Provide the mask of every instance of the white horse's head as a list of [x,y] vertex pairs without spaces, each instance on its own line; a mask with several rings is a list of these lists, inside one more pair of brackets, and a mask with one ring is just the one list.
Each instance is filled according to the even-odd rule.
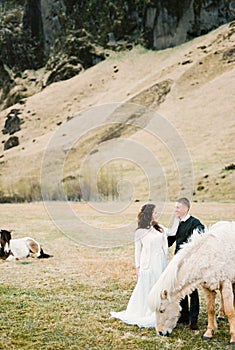
[[158,335],[161,335],[166,336],[170,334],[175,327],[177,323],[178,317],[179,319],[180,309],[181,309],[178,301],[173,298],[171,299],[167,290],[163,290],[161,293],[160,298],[160,302],[158,306],[155,311],[156,315],[156,331]]

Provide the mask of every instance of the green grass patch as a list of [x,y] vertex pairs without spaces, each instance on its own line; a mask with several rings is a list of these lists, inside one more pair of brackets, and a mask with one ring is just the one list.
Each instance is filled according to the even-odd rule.
[[115,319],[109,317],[109,311],[114,310],[121,310],[125,307],[133,288],[132,283],[127,289],[116,281],[108,281],[101,286],[94,287],[76,282],[61,286],[61,282],[53,280],[49,288],[36,289],[18,288],[10,286],[0,286],[1,300],[0,325],[1,332],[0,339],[0,349],[35,349],[39,348],[43,350],[66,349],[144,349],[179,349],[184,350],[195,349],[224,349],[229,348],[229,331],[227,322],[220,322],[218,332],[210,343],[203,342],[202,335],[206,327],[206,317],[205,306],[203,301],[199,322],[200,331],[191,331],[185,326],[177,326],[170,337],[156,337],[154,329],[141,329],[136,326],[129,326]]

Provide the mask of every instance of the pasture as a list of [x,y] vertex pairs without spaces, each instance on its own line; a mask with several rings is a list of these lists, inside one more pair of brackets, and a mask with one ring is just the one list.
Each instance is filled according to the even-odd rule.
[[[29,258],[16,261],[0,261],[1,267],[1,282],[0,289],[1,297],[0,320],[0,349],[9,350],[21,349],[60,350],[68,349],[75,350],[85,349],[94,350],[122,349],[135,350],[163,349],[188,350],[210,349],[215,350],[230,349],[229,342],[230,336],[227,321],[219,322],[219,329],[210,343],[203,342],[202,336],[206,328],[207,321],[204,296],[201,291],[201,308],[198,331],[191,331],[185,326],[181,325],[177,326],[170,337],[156,337],[154,329],[140,329],[135,326],[129,326],[109,317],[110,311],[118,311],[125,308],[136,281],[133,256],[134,252],[132,243],[108,248],[99,248],[77,243],[62,233],[50,218],[43,203],[30,203],[25,204],[0,204],[0,228],[10,230],[14,238],[30,236],[38,240],[46,253],[54,256],[48,259],[41,259]],[[137,211],[141,204],[136,202],[117,216],[105,215],[86,204],[72,203],[73,210],[92,227],[107,228],[115,226],[117,228],[125,222],[130,223],[134,230]],[[194,203],[191,211],[192,215],[199,217],[202,222],[208,225],[220,220],[234,220],[235,203]],[[159,221],[166,225],[174,207],[174,203],[168,203]]]

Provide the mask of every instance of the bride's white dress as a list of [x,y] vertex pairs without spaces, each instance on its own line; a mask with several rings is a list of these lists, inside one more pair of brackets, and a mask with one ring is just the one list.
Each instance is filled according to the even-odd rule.
[[126,323],[132,325],[137,325],[140,327],[155,327],[155,313],[150,311],[148,304],[148,295],[152,287],[160,276],[167,264],[168,252],[167,236],[166,231],[162,232],[157,231],[153,227],[149,229],[138,229],[135,233],[135,263],[136,267],[140,267],[138,279],[137,283],[129,300],[126,310],[119,312],[111,312],[111,316],[121,320]]

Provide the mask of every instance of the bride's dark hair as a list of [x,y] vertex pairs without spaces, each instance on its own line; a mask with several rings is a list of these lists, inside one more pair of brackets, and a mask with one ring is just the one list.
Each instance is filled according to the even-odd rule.
[[138,214],[138,229],[141,228],[150,228],[151,225],[157,230],[161,232],[162,232],[162,229],[157,222],[152,222],[152,218],[153,212],[156,206],[153,204],[144,204]]

